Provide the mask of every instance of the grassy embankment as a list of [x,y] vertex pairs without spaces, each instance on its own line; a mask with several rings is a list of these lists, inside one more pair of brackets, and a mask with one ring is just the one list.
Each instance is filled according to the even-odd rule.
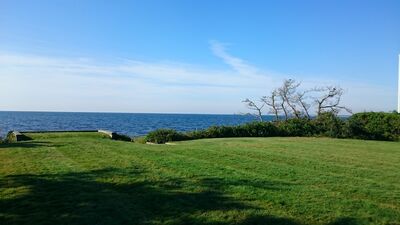
[[96,133],[52,133],[46,134],[31,134],[34,140],[0,146],[0,224],[199,224],[203,225],[230,224],[400,224],[400,142],[386,142],[321,138],[256,138],[210,139],[182,142],[171,145],[146,145],[109,140]]

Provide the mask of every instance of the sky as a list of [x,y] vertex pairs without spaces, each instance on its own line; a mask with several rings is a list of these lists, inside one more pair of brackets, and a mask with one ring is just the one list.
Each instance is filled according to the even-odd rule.
[[290,78],[301,82],[304,89],[327,85],[339,85],[345,90],[342,102],[355,112],[366,111],[388,111],[396,109],[397,99],[397,74],[400,49],[400,1],[351,0],[323,1],[267,1],[193,0],[92,1],[57,0],[43,1],[0,0],[0,110],[35,111],[131,112],[146,113],[211,113],[222,114],[243,113],[248,111],[241,101],[246,98],[257,99],[268,94],[284,80]]

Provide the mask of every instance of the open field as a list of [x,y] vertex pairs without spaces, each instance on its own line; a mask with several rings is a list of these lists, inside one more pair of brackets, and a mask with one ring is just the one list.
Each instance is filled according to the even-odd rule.
[[0,146],[0,224],[199,224],[203,225],[226,224],[287,224],[291,225],[310,224],[400,224],[400,142],[386,142],[321,138],[256,138],[210,139],[182,142],[171,145],[146,145],[110,140],[96,133],[52,133],[46,134],[31,134],[35,140]]

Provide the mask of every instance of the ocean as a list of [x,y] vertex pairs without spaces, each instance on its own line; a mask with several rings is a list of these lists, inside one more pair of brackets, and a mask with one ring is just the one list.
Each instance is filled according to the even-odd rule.
[[[237,125],[257,120],[254,116],[248,115],[227,115],[205,114],[167,114],[145,113],[92,113],[70,112],[24,112],[0,111],[0,135],[3,136],[9,131],[13,130],[22,131],[35,131],[58,130],[92,130],[103,129],[112,131],[131,136],[140,136],[159,128],[168,128],[180,131],[187,131],[203,129],[215,125]],[[272,120],[271,116],[265,116],[263,120]]]

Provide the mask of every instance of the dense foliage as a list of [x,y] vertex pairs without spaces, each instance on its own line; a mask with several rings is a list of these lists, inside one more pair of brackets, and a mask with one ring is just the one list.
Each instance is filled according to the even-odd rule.
[[400,134],[400,114],[396,113],[371,112],[365,113],[357,113],[346,119],[340,118],[332,112],[326,112],[313,119],[299,118],[292,118],[284,121],[268,122],[254,122],[236,126],[213,126],[203,130],[187,132],[178,132],[174,130],[166,129],[159,129],[149,133],[146,137],[146,141],[156,143],[165,143],[171,141],[176,141],[196,139],[209,138],[240,137],[262,137],[285,136],[321,136],[339,138],[352,138],[378,140],[387,140],[392,141],[399,140]]
[[181,133],[171,129],[158,129],[156,130],[151,132],[147,134],[146,139],[146,141],[159,144],[168,142],[173,141],[179,141],[187,139],[185,134]]
[[349,118],[346,125],[346,136],[353,138],[365,139],[378,140],[399,140],[400,134],[400,114],[395,112],[393,113],[377,113],[369,112],[367,113],[360,113],[356,114]]
[[112,138],[113,140],[126,141],[132,141],[131,137],[130,137],[126,135],[115,133],[113,133]]
[[304,118],[294,118],[284,121],[278,121],[274,123],[273,123],[278,129],[281,136],[311,136],[315,134],[315,130],[316,130],[312,121]]
[[345,137],[344,131],[346,123],[346,121],[338,117],[333,113],[327,112],[323,112],[325,113],[322,113],[316,118],[312,121],[313,126],[314,130],[313,135],[318,135],[323,136],[332,137],[336,138]]

